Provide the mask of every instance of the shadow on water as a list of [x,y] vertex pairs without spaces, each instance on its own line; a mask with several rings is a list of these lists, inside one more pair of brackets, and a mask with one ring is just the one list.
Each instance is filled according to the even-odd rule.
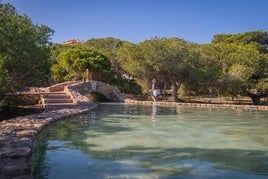
[[[268,175],[268,163],[263,161],[268,161],[267,152],[259,151],[248,150],[226,149],[211,149],[189,148],[170,148],[164,149],[143,147],[137,146],[128,147],[106,151],[99,151],[81,150],[85,153],[90,155],[94,157],[105,161],[126,160],[139,160],[139,165],[143,167],[147,168],[154,172],[159,173],[165,173],[168,171],[169,175],[175,175],[181,172],[185,172],[185,168],[181,171],[177,168],[182,161],[196,161],[212,163],[217,168],[223,168],[227,170],[235,170],[244,172],[249,173],[257,174]],[[186,166],[187,162],[183,165]]]
[[[84,154],[88,155],[95,159],[108,162],[113,162],[116,166],[116,162],[125,161],[134,161],[136,165],[141,168],[147,173],[152,173],[158,176],[175,176],[186,175],[184,176],[192,175],[193,170],[202,170],[205,166],[205,170],[212,170],[212,168],[223,170],[246,173],[248,174],[268,176],[268,156],[267,152],[255,150],[220,149],[187,148],[168,148],[164,149],[136,146],[131,146],[122,148],[103,151],[95,151],[90,149],[94,145],[89,145],[80,141],[72,141],[71,148],[79,150]],[[47,146],[40,147],[40,143],[38,153],[41,154],[38,164],[40,166],[34,169],[34,176],[39,176],[36,178],[42,178],[39,173],[42,173],[45,177],[49,171],[49,167],[45,162],[44,150],[54,150],[71,146],[67,143],[62,146],[52,147],[47,148]],[[103,173],[110,173],[109,168],[104,167],[97,171]],[[122,168],[131,167],[132,162],[123,163],[124,167]],[[98,161],[93,165],[98,166]],[[128,174],[132,171],[127,171]],[[140,170],[137,171],[138,175]],[[93,171],[94,167],[92,167]]]
[[[46,153],[50,151],[63,150],[69,150],[78,151],[86,156],[90,156],[90,161],[95,164],[90,165],[91,170],[89,176],[97,176],[101,178],[107,173],[115,172],[116,173],[124,173],[128,176],[138,175],[141,173],[159,177],[168,178],[199,176],[195,174],[203,171],[203,175],[210,179],[209,174],[216,174],[210,177],[223,176],[227,176],[226,171],[232,176],[254,176],[268,176],[268,152],[260,150],[253,150],[233,149],[229,147],[222,149],[218,149],[199,147],[175,147],[171,146],[157,147],[153,147],[141,145],[115,146],[111,148],[106,148],[100,151],[98,143],[89,143],[88,140],[105,136],[121,135],[122,132],[135,131],[131,124],[131,120],[135,121],[140,119],[136,114],[141,114],[150,118],[155,115],[172,115],[177,114],[176,110],[166,112],[160,108],[155,110],[150,106],[112,105],[91,112],[87,114],[59,122],[50,127],[41,134],[34,144],[34,156],[32,164],[33,174],[34,178],[45,178],[49,175],[50,165]],[[186,113],[191,113],[191,111],[186,111]],[[124,124],[125,120],[129,122]],[[116,125],[119,121],[120,125]],[[113,166],[111,170],[110,164]]]

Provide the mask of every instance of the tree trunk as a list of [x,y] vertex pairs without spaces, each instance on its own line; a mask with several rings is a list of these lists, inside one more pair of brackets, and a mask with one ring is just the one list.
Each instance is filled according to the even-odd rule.
[[176,82],[172,83],[173,88],[172,95],[173,100],[176,101],[178,100],[177,93],[178,93],[178,89],[179,89],[176,83],[174,83]]
[[178,91],[180,87],[181,83],[178,83],[174,80],[172,80],[173,91],[172,92],[172,97],[174,101],[179,101],[177,94],[178,94]]
[[209,85],[208,89],[209,91],[209,95],[214,95],[216,93],[212,91],[214,90],[213,89],[215,85],[215,82],[213,82]]
[[263,93],[265,94],[261,93],[257,92],[258,93],[248,93],[248,96],[251,98],[254,105],[259,105],[260,103],[260,99],[264,97],[267,97],[268,95],[268,93]]
[[163,94],[163,98],[166,99],[167,94],[166,93],[167,88],[167,84],[168,83],[164,82]]

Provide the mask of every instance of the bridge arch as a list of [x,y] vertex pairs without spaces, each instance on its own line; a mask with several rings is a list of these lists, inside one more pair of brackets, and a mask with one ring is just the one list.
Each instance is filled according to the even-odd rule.
[[[72,96],[77,96],[81,95],[84,97],[89,94],[92,93],[97,93],[101,94],[107,98],[108,100],[118,102],[123,102],[125,98],[119,90],[115,87],[106,83],[105,83],[98,81],[90,80],[86,82],[81,82],[67,86],[68,90],[72,93]],[[80,94],[77,94],[78,93]]]

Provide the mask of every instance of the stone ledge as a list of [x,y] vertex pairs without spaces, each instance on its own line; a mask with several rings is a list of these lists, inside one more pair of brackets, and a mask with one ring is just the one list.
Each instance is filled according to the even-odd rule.
[[141,101],[129,99],[127,99],[126,98],[125,103],[134,104],[145,104],[150,105],[155,104],[162,105],[179,106],[186,106],[197,107],[214,108],[228,108],[240,110],[249,110],[268,111],[268,106],[247,105],[243,105],[227,104],[214,104],[196,103],[188,103],[174,102],[156,101],[158,102],[148,101]]
[[45,110],[43,113],[20,117],[0,122],[0,178],[6,179],[23,178],[28,179],[32,179],[31,172],[30,159],[31,161],[33,143],[38,134],[47,126],[52,123],[60,119],[82,113],[86,112],[96,107],[97,104],[87,102],[80,105],[63,108],[62,109],[59,105],[58,109],[49,110]]

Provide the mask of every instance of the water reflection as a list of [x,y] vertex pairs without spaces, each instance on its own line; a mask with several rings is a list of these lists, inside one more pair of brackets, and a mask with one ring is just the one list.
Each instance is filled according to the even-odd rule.
[[156,122],[155,116],[157,115],[157,106],[158,105],[154,104],[152,106],[152,113],[151,118],[152,122]]
[[240,112],[229,110],[164,107],[155,105],[147,106],[112,104],[109,105],[102,105],[97,109],[86,114],[62,121],[44,132],[37,141],[35,153],[39,155],[33,163],[34,174],[35,178],[69,178],[73,177],[78,178],[161,178],[184,177],[193,178],[263,178],[268,177],[268,130],[267,112]]

